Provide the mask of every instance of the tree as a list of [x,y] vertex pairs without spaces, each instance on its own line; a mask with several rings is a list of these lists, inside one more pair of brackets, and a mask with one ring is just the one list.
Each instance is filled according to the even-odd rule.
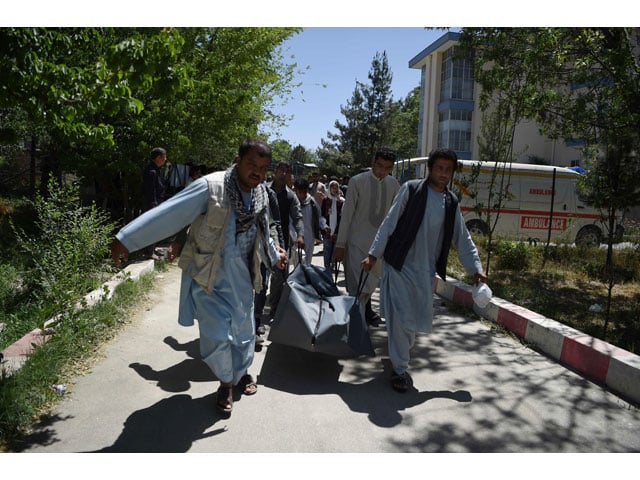
[[356,86],[352,95],[346,106],[341,106],[341,112],[345,119],[345,124],[337,120],[334,125],[338,133],[327,132],[328,138],[331,142],[326,142],[327,146],[332,144],[341,154],[349,153],[353,160],[352,168],[355,170],[368,166],[372,156],[377,148],[391,141],[391,134],[393,102],[391,91],[392,74],[389,68],[386,53],[377,52],[373,59],[368,76],[370,84],[365,84],[356,80]]
[[627,28],[525,28],[519,29],[482,28],[462,30],[461,43],[474,49],[476,64],[474,72],[486,95],[505,90],[505,83],[517,73],[526,73],[517,101],[522,108],[522,115],[537,121],[544,133],[555,138],[560,137],[581,142],[588,169],[584,182],[595,206],[601,208],[606,219],[608,252],[605,270],[608,274],[609,292],[605,319],[609,317],[612,289],[615,282],[612,245],[616,237],[616,218],[629,207],[640,203],[640,190],[637,185],[640,166],[637,155],[640,147],[640,93],[639,30]]
[[[297,28],[214,28],[196,29],[180,29],[186,40],[182,62],[187,70],[192,83],[181,92],[176,103],[172,98],[169,111],[172,124],[177,126],[169,140],[175,139],[180,143],[180,136],[188,138],[188,144],[181,150],[181,155],[199,158],[211,167],[226,168],[236,155],[238,146],[245,137],[259,135],[258,126],[262,123],[278,123],[285,120],[273,112],[272,105],[276,97],[286,98],[294,87],[293,80],[295,65],[284,63],[280,46],[285,39],[297,32]],[[168,105],[163,104],[159,107],[163,112]]]
[[[50,160],[51,168],[76,173],[90,186],[97,182],[100,190],[123,210],[125,219],[130,218],[140,194],[140,173],[152,147],[166,146],[171,162],[182,163],[190,159],[211,167],[224,168],[231,163],[243,138],[258,135],[260,123],[285,121],[271,109],[275,97],[285,98],[294,86],[292,79],[295,65],[284,62],[280,48],[282,42],[299,29],[293,28],[86,28],[63,29],[37,28],[0,29],[0,113],[0,138],[17,138],[25,132],[32,138],[32,190],[35,191],[35,160],[40,149]],[[10,130],[17,131],[20,126],[20,135],[10,135]]]
[[388,143],[396,148],[399,158],[410,158],[415,157],[418,153],[418,131],[420,104],[420,86],[418,86],[409,92],[405,98],[398,101],[395,108],[389,110],[392,114],[390,139]]
[[287,141],[282,139],[271,141],[270,145],[272,149],[272,155],[275,161],[290,161],[291,157],[292,148],[291,144]]
[[60,151],[69,148],[103,149],[114,147],[113,126],[102,119],[120,112],[139,113],[143,107],[142,101],[132,95],[132,89],[153,84],[156,78],[163,77],[163,68],[171,58],[175,58],[180,48],[180,38],[172,29],[149,29],[142,33],[126,29],[120,31],[108,28],[2,28],[0,32],[0,70],[3,74],[0,80],[0,109],[17,110],[24,114],[28,128],[31,146],[31,193],[35,192],[35,161],[40,139],[46,139]]
[[280,49],[281,43],[289,36],[296,32],[296,28],[183,28],[178,30],[184,40],[180,59],[172,68],[185,72],[187,80],[170,96],[149,92],[144,99],[145,109],[137,117],[124,119],[120,132],[123,148],[116,152],[110,165],[113,174],[124,175],[125,190],[122,195],[125,202],[128,196],[139,199],[140,173],[150,149],[156,146],[166,146],[171,163],[184,163],[189,159],[216,169],[226,168],[235,158],[238,146],[244,138],[259,135],[258,126],[264,122],[280,122],[281,118],[272,113],[271,104],[276,96],[284,99],[294,87],[293,78],[294,64],[285,64]]
[[316,154],[320,160],[323,171],[327,171],[339,176],[351,175],[352,173],[353,158],[350,152],[341,152],[335,144],[331,143],[324,139],[321,139],[321,146],[316,150]]

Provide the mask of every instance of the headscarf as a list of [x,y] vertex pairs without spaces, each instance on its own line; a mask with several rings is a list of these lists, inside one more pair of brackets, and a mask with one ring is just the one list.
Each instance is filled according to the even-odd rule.
[[[332,234],[336,232],[338,214],[337,211],[337,205],[340,199],[340,194],[339,183],[334,180],[329,183],[329,187],[327,192],[327,196],[331,199],[331,208],[329,218],[329,225]],[[335,184],[338,188],[338,195],[334,196],[331,192],[331,187]]]

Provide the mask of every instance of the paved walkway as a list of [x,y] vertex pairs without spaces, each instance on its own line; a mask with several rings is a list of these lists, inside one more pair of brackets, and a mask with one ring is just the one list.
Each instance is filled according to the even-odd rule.
[[[435,297],[434,333],[417,337],[410,368],[415,388],[404,395],[392,391],[388,382],[390,372],[384,327],[371,330],[377,357],[341,360],[269,343],[256,356],[250,371],[259,381],[259,394],[236,401],[231,418],[221,418],[214,408],[216,379],[198,357],[197,327],[180,327],[176,320],[180,270],[172,265],[167,272],[158,274],[156,286],[145,305],[126,328],[104,348],[103,354],[91,371],[72,384],[49,422],[37,426],[25,452],[399,452],[640,452],[640,412],[613,394],[509,336],[497,332],[490,323],[462,315],[459,308],[448,309],[443,298]],[[321,255],[315,255],[314,263],[322,263]]]

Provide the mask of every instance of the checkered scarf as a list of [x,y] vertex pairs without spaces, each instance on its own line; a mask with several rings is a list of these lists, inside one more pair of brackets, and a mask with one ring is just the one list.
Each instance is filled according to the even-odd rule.
[[[224,181],[225,196],[227,197],[230,206],[235,210],[236,216],[236,236],[250,229],[253,224],[260,219],[268,205],[268,198],[266,190],[262,184],[253,189],[252,194],[251,207],[250,212],[246,210],[238,182],[237,165],[235,162],[231,167],[226,170]],[[266,230],[263,225],[263,231],[268,231],[268,226]]]

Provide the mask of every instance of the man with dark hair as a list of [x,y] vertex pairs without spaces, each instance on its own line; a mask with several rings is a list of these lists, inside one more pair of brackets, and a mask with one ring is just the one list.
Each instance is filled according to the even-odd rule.
[[[377,151],[371,161],[371,169],[353,176],[349,182],[349,187],[342,210],[341,222],[335,246],[335,261],[344,263],[347,292],[351,295],[356,295],[361,268],[361,260],[368,252],[378,228],[385,217],[400,187],[398,181],[390,175],[396,159],[396,152],[391,147],[383,147]],[[381,320],[379,315],[371,307],[371,296],[379,284],[380,271],[379,267],[372,270],[362,290],[360,300],[365,306],[365,318],[370,325],[378,325]]]
[[248,371],[253,359],[255,347],[255,330],[253,310],[254,290],[261,290],[260,264],[265,263],[269,267],[283,268],[286,261],[285,251],[275,245],[269,224],[268,196],[263,183],[271,158],[271,149],[265,142],[255,139],[248,139],[242,142],[234,164],[225,171],[215,172],[198,179],[173,197],[124,226],[117,234],[111,246],[112,259],[119,265],[121,255],[126,261],[129,253],[175,233],[190,223],[189,233],[178,264],[182,270],[178,322],[189,327],[197,318],[200,334],[200,352],[202,358],[220,382],[216,403],[217,409],[230,414],[233,404],[233,387],[237,386],[246,396],[257,393],[257,385]]
[[326,229],[326,221],[321,215],[320,208],[313,196],[309,192],[309,184],[304,178],[299,178],[294,181],[294,190],[300,204],[300,208],[304,227],[304,246],[302,252],[305,258],[298,258],[298,262],[306,264],[311,266],[315,242],[314,239],[320,236],[320,231]]
[[446,282],[446,268],[450,246],[454,243],[461,263],[470,275],[474,276],[475,283],[486,280],[476,247],[470,236],[459,208],[457,198],[447,187],[457,166],[457,156],[452,150],[441,149],[430,152],[428,162],[429,174],[426,179],[410,180],[402,185],[387,216],[382,223],[368,252],[362,263],[363,270],[369,271],[376,265],[382,264],[381,302],[386,318],[388,337],[389,355],[393,369],[391,383],[394,390],[405,393],[411,385],[411,379],[407,371],[411,350],[417,333],[429,333],[432,329],[434,280],[436,273]]
[[350,178],[348,175],[344,175],[340,181],[340,189],[342,192],[342,194],[345,198],[348,189],[348,185],[350,180]]
[[150,160],[143,172],[143,185],[144,201],[143,210],[146,211],[158,205],[165,200],[166,190],[166,183],[162,174],[161,167],[167,162],[167,155],[165,149],[158,147],[151,150]]
[[[155,147],[150,154],[150,160],[143,172],[143,212],[147,211],[163,202],[166,198],[167,192],[167,185],[161,169],[167,160],[166,150],[160,147]],[[155,249],[156,243],[147,246],[144,250],[144,254],[146,258],[152,258],[157,261],[160,258],[155,255]]]
[[[287,251],[289,259],[292,257],[290,249],[297,248],[304,248],[305,241],[304,236],[304,228],[299,200],[293,191],[288,185],[291,180],[292,172],[291,165],[285,161],[280,161],[274,169],[274,178],[271,184],[269,185],[276,194],[280,212],[280,219],[284,240],[283,248]],[[270,319],[274,317],[282,292],[287,275],[287,268],[280,270],[274,270],[271,277],[270,290],[268,297],[269,313]],[[292,245],[292,233],[295,238],[295,245]]]
[[[262,289],[255,292],[254,303],[254,313],[256,332],[256,351],[260,351],[263,340],[262,336],[267,332],[263,323],[262,319],[264,307],[266,302],[268,286],[269,286],[270,272],[263,263],[260,267],[262,278]],[[269,199],[269,211],[272,222],[272,228],[275,228],[276,232],[277,241],[276,245],[284,249],[284,236],[281,225],[280,212],[277,196],[274,190],[267,184],[265,186]]]

